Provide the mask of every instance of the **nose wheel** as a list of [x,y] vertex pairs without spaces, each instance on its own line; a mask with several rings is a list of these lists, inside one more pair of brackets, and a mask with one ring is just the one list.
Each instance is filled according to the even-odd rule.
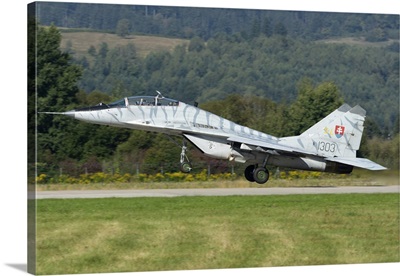
[[180,168],[181,172],[185,173],[189,173],[192,169],[191,165],[189,164],[191,163],[185,162],[184,162],[180,164]]
[[246,179],[251,182],[255,182],[259,184],[264,184],[268,181],[269,177],[269,171],[264,167],[257,167],[254,165],[249,165],[245,170],[244,174]]

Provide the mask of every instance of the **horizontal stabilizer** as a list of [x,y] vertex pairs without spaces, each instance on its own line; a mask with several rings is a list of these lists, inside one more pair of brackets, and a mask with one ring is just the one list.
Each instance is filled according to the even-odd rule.
[[358,158],[334,157],[329,157],[324,160],[336,162],[352,166],[366,169],[371,170],[386,170],[387,168],[380,165],[368,159],[362,158]]

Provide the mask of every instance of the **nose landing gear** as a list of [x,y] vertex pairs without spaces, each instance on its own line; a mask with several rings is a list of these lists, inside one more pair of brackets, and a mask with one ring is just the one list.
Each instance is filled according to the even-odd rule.
[[190,162],[186,154],[187,148],[185,139],[183,139],[182,144],[182,146],[181,146],[173,139],[168,135],[166,133],[166,135],[168,138],[170,140],[179,147],[181,148],[180,161],[180,171],[184,173],[189,173],[192,169],[191,163]]
[[192,167],[188,158],[186,155],[187,146],[185,141],[183,141],[182,149],[180,157],[180,168],[181,172],[185,173],[189,173],[192,169]]

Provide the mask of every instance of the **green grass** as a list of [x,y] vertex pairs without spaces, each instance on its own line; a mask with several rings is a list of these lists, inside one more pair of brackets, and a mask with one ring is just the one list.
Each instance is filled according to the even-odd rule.
[[395,194],[343,195],[246,196],[208,197],[143,198],[37,200],[37,274],[59,274],[167,270],[281,266],[362,263],[399,262],[399,196]]

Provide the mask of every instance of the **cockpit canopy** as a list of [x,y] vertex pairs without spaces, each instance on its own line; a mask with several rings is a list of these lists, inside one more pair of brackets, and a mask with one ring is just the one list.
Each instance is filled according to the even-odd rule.
[[120,107],[126,107],[127,105],[132,106],[179,106],[179,101],[167,98],[156,96],[133,96],[131,97],[124,98],[109,104],[101,103],[95,106],[88,107],[76,109],[76,111],[88,111],[106,109]]
[[156,97],[148,96],[132,96],[115,102],[108,105],[111,107],[112,106],[120,106],[120,105],[124,106],[126,105],[126,101],[127,99],[129,105],[144,106],[176,106],[180,103],[178,101],[166,98],[161,98],[157,96]]

